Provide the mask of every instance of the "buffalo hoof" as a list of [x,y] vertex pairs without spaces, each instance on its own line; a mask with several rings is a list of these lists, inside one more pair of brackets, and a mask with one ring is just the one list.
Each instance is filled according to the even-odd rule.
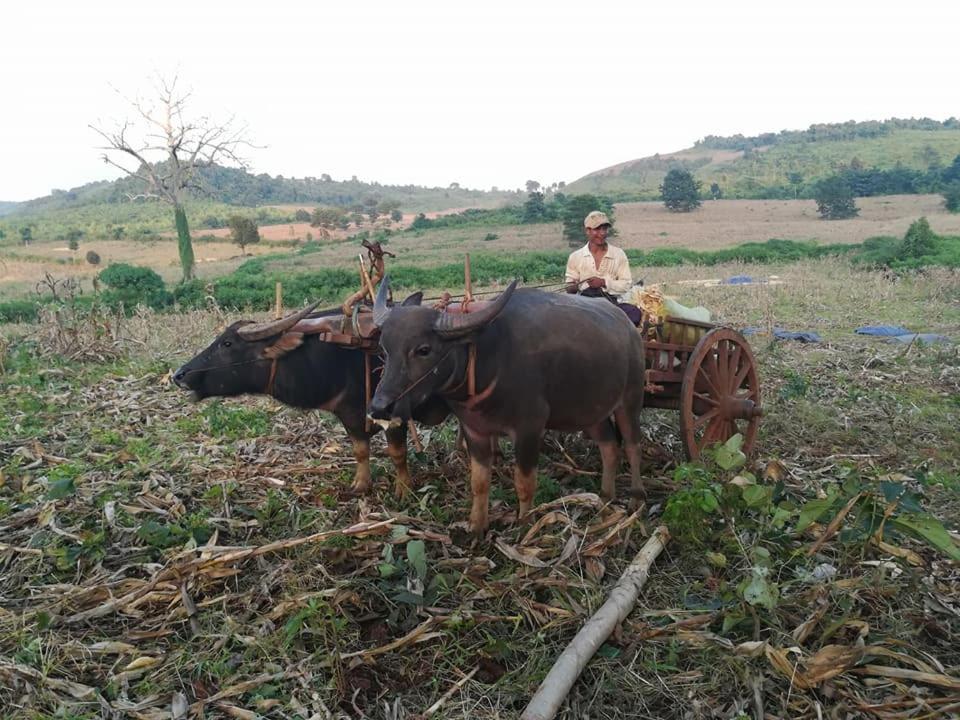
[[407,500],[413,495],[413,486],[408,482],[402,481],[398,478],[394,486],[394,495],[397,500]]
[[370,478],[358,478],[354,480],[349,489],[349,493],[356,495],[364,495],[370,492],[372,485]]

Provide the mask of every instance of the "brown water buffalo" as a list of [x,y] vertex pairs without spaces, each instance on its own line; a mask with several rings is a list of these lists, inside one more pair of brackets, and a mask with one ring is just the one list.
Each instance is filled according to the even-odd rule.
[[[297,325],[313,308],[306,308],[283,319],[261,324],[244,321],[233,323],[203,351],[176,371],[174,380],[178,386],[191,391],[196,399],[254,394],[270,395],[285,404],[299,408],[327,410],[339,419],[351,438],[357,465],[351,490],[365,493],[371,486],[369,438],[380,429],[377,425],[369,432],[366,426],[365,360],[363,351],[322,341],[317,336],[297,331]],[[407,464],[406,425],[387,429],[388,452],[396,467],[396,493],[404,496],[413,486]],[[438,398],[416,410],[412,417],[430,426],[442,422],[450,412]],[[381,360],[373,356],[373,384],[377,382]]]
[[[615,416],[631,466],[633,491],[642,495],[638,426],[644,388],[644,350],[642,338],[623,312],[609,302],[530,289],[515,290],[515,281],[496,301],[474,313],[453,315],[418,306],[388,308],[386,302],[389,281],[383,280],[374,309],[374,321],[381,329],[381,347],[385,354],[384,375],[370,405],[373,417],[408,419],[412,409],[434,397],[442,397],[461,422],[471,457],[472,510],[469,525],[479,534],[487,529],[492,436],[508,435],[514,443],[517,463],[514,476],[521,517],[531,509],[541,437],[545,430],[585,431],[599,443],[603,463],[602,492],[606,498],[614,497],[619,451],[610,417]],[[471,344],[475,346],[475,393],[470,396],[467,375]]]

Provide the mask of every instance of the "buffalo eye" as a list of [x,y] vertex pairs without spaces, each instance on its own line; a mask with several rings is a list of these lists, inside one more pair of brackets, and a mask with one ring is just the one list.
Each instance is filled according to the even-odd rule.
[[415,354],[419,357],[426,357],[430,355],[432,350],[431,345],[426,344],[416,347]]
[[226,340],[222,342],[222,346],[224,347],[228,347],[232,345],[232,341]]

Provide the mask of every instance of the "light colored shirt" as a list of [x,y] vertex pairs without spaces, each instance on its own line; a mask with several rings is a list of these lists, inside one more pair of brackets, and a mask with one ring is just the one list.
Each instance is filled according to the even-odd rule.
[[565,283],[577,282],[580,291],[588,287],[586,281],[593,277],[603,278],[606,282],[605,291],[610,295],[618,297],[628,292],[633,283],[629,262],[623,250],[607,242],[607,250],[601,261],[598,269],[588,243],[581,248],[571,253],[568,259],[565,274]]

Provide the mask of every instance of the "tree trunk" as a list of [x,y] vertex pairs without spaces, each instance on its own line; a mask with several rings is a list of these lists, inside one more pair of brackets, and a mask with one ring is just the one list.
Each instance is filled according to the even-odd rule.
[[178,237],[178,247],[184,282],[193,279],[194,261],[194,253],[185,210],[181,204],[175,204],[174,207],[176,225]]

